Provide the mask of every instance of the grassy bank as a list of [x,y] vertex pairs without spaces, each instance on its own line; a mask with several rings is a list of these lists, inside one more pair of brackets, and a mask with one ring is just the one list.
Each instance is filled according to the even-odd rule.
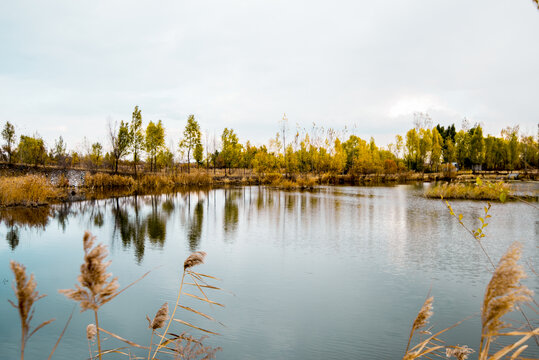
[[430,188],[425,192],[425,196],[429,198],[459,199],[501,201],[504,203],[512,192],[509,185],[503,182],[484,182],[479,179],[474,183],[463,183],[439,184]]
[[27,176],[15,177],[0,177],[0,206],[4,207],[11,206],[35,206],[44,205],[56,199],[60,199],[62,196],[62,192],[54,186],[51,183],[46,177],[35,175],[25,175]]

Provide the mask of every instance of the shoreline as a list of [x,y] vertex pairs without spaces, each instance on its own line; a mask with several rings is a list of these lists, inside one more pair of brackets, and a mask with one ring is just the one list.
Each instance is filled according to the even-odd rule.
[[[33,208],[69,202],[73,202],[139,195],[147,195],[173,193],[183,190],[205,190],[231,186],[269,186],[276,189],[287,190],[311,190],[318,186],[380,186],[419,183],[443,182],[452,183],[472,183],[478,177],[487,182],[503,182],[508,183],[539,182],[539,170],[529,172],[511,171],[480,172],[462,171],[449,177],[442,173],[428,173],[406,172],[391,174],[365,174],[360,176],[327,174],[295,174],[287,176],[279,173],[259,174],[248,173],[243,169],[236,169],[232,175],[214,174],[210,171],[195,169],[191,174],[183,173],[170,174],[160,173],[142,173],[137,180],[131,173],[121,173],[114,175],[108,171],[74,168],[62,168],[51,166],[36,167],[17,164],[0,164],[0,179],[24,177],[30,175],[45,177],[50,183],[56,194],[43,202],[29,202],[24,200],[20,203],[0,205],[0,209],[18,208]],[[514,194],[512,198],[521,198],[528,201],[538,201],[538,195]]]

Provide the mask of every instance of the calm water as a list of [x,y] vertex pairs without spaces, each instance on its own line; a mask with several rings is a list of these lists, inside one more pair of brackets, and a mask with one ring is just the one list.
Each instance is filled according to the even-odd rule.
[[[231,292],[213,292],[213,299],[227,305],[223,310],[185,299],[185,304],[211,314],[227,326],[202,321],[182,310],[179,317],[222,333],[205,340],[208,345],[223,347],[218,359],[398,359],[402,357],[412,322],[429,291],[435,296],[432,324],[439,330],[478,312],[490,274],[489,263],[474,241],[448,212],[442,201],[422,199],[423,186],[403,185],[392,187],[326,187],[313,192],[286,192],[256,187],[90,201],[44,209],[20,210],[1,213],[0,240],[0,359],[17,359],[20,330],[17,313],[6,301],[15,298],[10,285],[13,278],[8,265],[10,258],[23,263],[36,275],[39,292],[49,295],[38,302],[34,325],[53,316],[57,321],[36,334],[27,347],[27,359],[45,359],[75,304],[58,293],[56,289],[73,288],[82,260],[82,234],[87,228],[110,248],[111,270],[124,286],[153,268],[150,275],[100,310],[100,326],[125,337],[147,345],[149,337],[145,315],[152,317],[163,302],[175,303],[182,263],[192,250],[205,250],[208,254],[206,263],[197,270],[223,279],[217,284]],[[522,203],[492,204],[490,224],[484,244],[492,258],[498,260],[514,239],[524,245],[524,259],[539,269],[539,211]],[[84,328],[93,321],[90,312],[79,313],[78,308],[54,359],[83,359],[89,357]],[[447,334],[444,339],[450,344],[466,344],[478,348],[481,320],[476,316]],[[478,226],[477,218],[483,215],[483,202],[452,201],[455,211],[463,213],[465,223]],[[528,287],[539,293],[539,277],[532,276],[525,281]],[[539,348],[531,341],[528,356],[539,357]],[[118,346],[113,340],[106,340],[106,348]],[[174,324],[173,332],[180,333],[183,328]]]

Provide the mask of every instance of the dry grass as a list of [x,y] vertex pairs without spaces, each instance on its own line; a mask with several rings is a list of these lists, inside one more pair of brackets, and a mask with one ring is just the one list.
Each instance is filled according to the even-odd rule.
[[425,193],[425,197],[432,198],[457,199],[483,200],[505,201],[511,192],[509,185],[502,182],[493,183],[485,182],[477,182],[475,183],[454,183],[437,185],[428,189]]
[[213,181],[212,176],[206,173],[198,172],[199,173],[184,174],[180,174],[173,177],[174,183],[175,185],[188,186],[207,186],[212,185]]
[[87,174],[85,178],[85,187],[95,190],[126,189],[133,191],[145,192],[166,191],[172,190],[176,187],[183,186],[206,186],[211,185],[213,181],[211,176],[205,173],[199,173],[172,175],[158,174],[145,174],[136,180],[129,176],[113,175],[98,173],[93,175]]
[[84,186],[91,189],[104,190],[108,189],[127,188],[131,188],[135,186],[136,182],[132,177],[128,176],[115,175],[111,175],[104,173],[98,173],[94,174],[86,174],[84,182]]
[[52,185],[48,179],[42,176],[32,175],[24,175],[26,176],[14,177],[0,177],[0,206],[36,206],[48,204],[51,201],[60,197],[60,192]]

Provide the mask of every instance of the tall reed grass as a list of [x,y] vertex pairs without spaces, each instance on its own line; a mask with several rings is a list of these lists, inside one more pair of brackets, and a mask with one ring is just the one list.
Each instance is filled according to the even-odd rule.
[[36,206],[48,204],[51,201],[59,197],[60,193],[50,182],[46,177],[34,175],[24,175],[26,176],[10,177],[0,177],[0,206]]
[[[490,204],[484,207],[485,216],[479,218],[481,225],[476,229],[471,229],[464,224],[462,214],[456,214],[450,204],[446,201],[450,214],[455,217],[461,226],[470,233],[482,250],[493,268],[493,274],[486,288],[481,309],[481,338],[478,350],[478,360],[525,359],[519,356],[529,346],[525,343],[532,337],[538,346],[539,327],[533,327],[520,305],[527,304],[538,315],[537,303],[532,298],[533,292],[520,282],[527,276],[524,270],[518,263],[521,256],[521,245],[515,241],[501,258],[496,266],[482,243],[482,239],[486,236],[484,230],[488,224]],[[461,321],[428,337],[410,349],[410,344],[419,329],[425,327],[429,319],[433,314],[433,297],[429,297],[425,302],[414,321],[409,337],[407,347],[403,359],[408,360],[421,358],[428,359],[435,357],[453,357],[459,360],[467,359],[469,355],[475,351],[466,345],[447,345],[441,340],[440,335],[449,330],[459,325]],[[503,318],[515,310],[521,313],[525,321],[523,327],[515,329]],[[500,346],[496,342],[500,336],[510,340],[508,345]],[[492,351],[492,344],[498,345],[498,350]]]
[[[219,306],[223,305],[208,298],[207,291],[222,290],[208,283],[209,279],[218,280],[215,277],[193,271],[193,267],[202,264],[206,254],[202,252],[196,252],[190,255],[184,262],[180,285],[180,290],[171,316],[169,317],[168,303],[163,303],[152,320],[147,315],[148,327],[151,331],[149,346],[144,346],[131,341],[103,328],[98,315],[100,308],[115,298],[128,288],[144,278],[147,274],[120,290],[117,278],[108,273],[107,269],[111,262],[106,260],[108,253],[105,245],[95,243],[96,238],[86,231],[83,237],[84,260],[77,278],[78,282],[73,289],[58,290],[67,297],[79,303],[82,312],[88,310],[94,312],[94,322],[86,327],[86,334],[90,359],[102,359],[104,355],[114,353],[131,357],[138,350],[145,351],[148,359],[212,359],[220,348],[205,346],[202,342],[204,338],[197,339],[184,332],[180,335],[168,332],[174,322],[209,334],[219,334],[183,320],[174,315],[182,309],[207,319],[215,321],[213,317],[193,308],[182,305],[179,300],[182,294],[206,303]],[[21,360],[24,360],[24,349],[27,341],[35,332],[53,320],[46,321],[30,332],[30,322],[33,312],[33,306],[36,301],[42,298],[35,289],[36,285],[33,275],[27,280],[25,267],[12,261],[11,266],[15,276],[17,304],[9,302],[19,310],[22,331],[21,344]],[[103,339],[101,332],[128,345],[107,350],[103,350]],[[159,343],[154,345],[153,340],[156,335],[159,339]],[[186,288],[191,288],[200,293],[187,292]],[[193,282],[184,282],[188,278]],[[160,331],[166,324],[166,330]],[[98,350],[92,350],[95,345]]]

